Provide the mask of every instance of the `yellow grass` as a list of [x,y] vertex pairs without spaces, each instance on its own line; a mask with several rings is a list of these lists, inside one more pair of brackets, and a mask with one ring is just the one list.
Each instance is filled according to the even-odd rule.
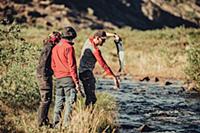
[[[133,77],[138,75],[145,76],[153,76],[171,78],[176,78],[183,79],[185,78],[184,69],[186,65],[186,54],[185,50],[191,42],[191,35],[199,32],[199,29],[189,29],[182,27],[171,29],[167,28],[159,30],[145,31],[132,30],[132,29],[127,27],[127,28],[118,29],[114,30],[104,30],[111,32],[116,32],[122,37],[125,49],[125,59],[126,65],[125,70],[126,74],[131,74]],[[103,55],[108,63],[115,72],[119,69],[118,60],[116,54],[116,50],[112,37],[106,41],[105,45],[101,48]],[[43,28],[38,29],[31,27],[28,29],[23,29],[25,38],[31,42],[38,45],[42,45],[42,40],[52,31],[58,29],[54,28],[48,30]],[[82,47],[87,38],[93,34],[95,30],[85,29],[77,29],[78,36],[75,41],[75,45],[74,45],[76,52],[77,61],[78,63],[81,52]],[[102,70],[98,65],[96,70],[98,73],[102,73]]]
[[[117,116],[116,115],[116,104],[113,98],[109,94],[103,93],[98,93],[97,96],[98,100],[95,106],[93,107],[85,108],[84,103],[82,98],[79,98],[75,106],[72,114],[71,121],[69,126],[65,128],[61,127],[58,129],[53,129],[46,127],[38,128],[37,125],[37,112],[33,110],[32,111],[28,111],[24,109],[16,110],[9,107],[5,105],[1,102],[0,105],[5,108],[3,108],[3,111],[7,113],[3,118],[2,121],[5,122],[10,123],[10,125],[1,125],[0,129],[6,129],[11,132],[15,132],[15,131],[19,132],[32,133],[47,133],[45,132],[54,133],[58,132],[61,133],[67,132],[70,133],[91,133],[104,132],[108,131],[111,132],[115,132],[116,124],[114,124]],[[52,119],[53,113],[53,104],[50,109],[50,120]]]

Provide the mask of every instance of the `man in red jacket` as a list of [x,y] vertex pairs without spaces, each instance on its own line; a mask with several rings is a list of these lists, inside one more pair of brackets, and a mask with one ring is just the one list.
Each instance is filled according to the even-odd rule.
[[115,34],[109,33],[104,32],[106,31],[97,31],[95,34],[86,41],[83,47],[81,56],[80,60],[79,71],[80,80],[82,81],[84,89],[86,96],[86,100],[85,102],[86,106],[91,104],[95,104],[95,103],[97,99],[95,93],[95,79],[93,74],[93,70],[97,61],[105,71],[107,75],[108,75],[112,76],[115,84],[118,89],[119,87],[119,83],[117,78],[110,68],[106,63],[101,54],[101,52],[98,47],[103,45],[107,37],[114,37],[116,41],[118,38],[119,40],[119,36]]
[[61,112],[63,108],[63,103],[65,103],[65,109],[63,125],[67,126],[70,119],[70,115],[72,110],[72,104],[75,102],[76,98],[76,90],[79,90],[80,88],[79,82],[77,74],[77,67],[76,63],[74,47],[73,39],[75,39],[77,35],[75,30],[71,27],[65,27],[63,33],[62,32],[62,37],[59,43],[53,48],[52,53],[52,57],[51,66],[53,70],[54,74],[56,78],[56,95],[54,113],[54,127],[57,127],[61,117]]

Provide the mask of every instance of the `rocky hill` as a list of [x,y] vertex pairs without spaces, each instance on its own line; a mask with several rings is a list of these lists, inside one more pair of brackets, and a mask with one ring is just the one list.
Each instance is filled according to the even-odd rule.
[[60,27],[64,25],[74,25],[83,28],[89,27],[93,29],[110,28],[129,26],[136,29],[146,30],[147,29],[156,29],[166,27],[175,27],[183,25],[186,27],[200,27],[200,0],[80,0],[26,0],[0,0],[0,19],[3,24],[8,24],[14,21],[18,23],[27,23],[31,25],[55,26]]

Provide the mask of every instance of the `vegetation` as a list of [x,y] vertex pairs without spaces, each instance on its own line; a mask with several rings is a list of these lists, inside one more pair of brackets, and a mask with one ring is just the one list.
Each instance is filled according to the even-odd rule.
[[[36,126],[36,115],[39,102],[39,94],[37,82],[35,76],[35,69],[42,46],[42,41],[53,29],[48,30],[42,27],[27,27],[26,25],[18,26],[14,25],[6,26],[0,25],[0,62],[1,60],[0,69],[0,131],[7,132],[42,132],[46,131],[53,132],[64,132],[68,131],[73,132],[104,132],[102,131],[114,132],[115,127],[114,123],[116,111],[116,104],[113,98],[107,94],[99,93],[98,96],[98,101],[96,105],[93,109],[84,109],[83,103],[83,99],[79,99],[74,109],[71,125],[65,129],[52,129],[44,128],[38,129]],[[110,30],[110,32],[116,32],[122,37],[124,44],[126,55],[126,67],[125,72],[134,76],[138,75],[143,76],[152,76],[172,78],[179,78],[186,79],[186,74],[200,87],[200,76],[199,72],[200,68],[200,49],[199,45],[200,39],[199,37],[200,33],[200,29],[187,29],[183,27],[172,29],[166,28],[161,30],[145,31],[138,31],[127,27],[125,28],[114,30]],[[109,39],[102,49],[103,54],[109,65],[113,68],[115,72],[118,70],[118,66],[115,46],[112,39]],[[78,31],[78,35],[75,46],[77,58],[78,59],[80,55],[82,46],[84,42],[94,31],[87,29],[82,29]],[[99,65],[95,71],[98,72],[103,69],[98,69]],[[53,103],[50,112],[52,118],[52,113]],[[187,67],[185,75],[184,71],[186,65]]]
[[197,89],[200,91],[200,46],[199,42],[200,40],[199,38],[200,32],[195,32],[197,33],[191,33],[190,36],[190,46],[187,51],[187,63],[186,74],[190,77],[188,78],[192,79],[195,84]]
[[37,58],[39,53],[39,47],[36,46],[26,42],[25,39],[20,36],[20,28],[19,26],[11,25],[12,26],[5,27],[1,26],[0,35],[0,52],[1,50],[0,61],[2,62],[0,66],[1,68],[1,72],[0,82],[1,86],[0,91],[1,89],[0,96],[0,100],[7,103],[16,108],[17,107],[21,108],[23,104],[24,107],[30,108],[30,104],[31,102],[34,106],[38,102],[39,98],[38,91],[38,87],[35,78],[35,66],[37,62]]

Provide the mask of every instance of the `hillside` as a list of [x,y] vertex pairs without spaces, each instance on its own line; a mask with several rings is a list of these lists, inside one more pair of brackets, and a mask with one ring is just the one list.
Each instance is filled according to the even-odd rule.
[[199,0],[138,0],[98,0],[80,0],[82,1],[75,0],[71,1],[55,0],[7,0],[1,0],[0,5],[0,19],[3,24],[12,23],[14,20],[18,23],[27,23],[31,25],[54,26],[59,27],[70,24],[82,28],[87,28],[89,27],[93,29],[110,28],[123,27],[128,26],[135,29],[139,29],[143,30],[150,29],[156,29],[166,27],[175,27],[183,25],[186,27],[200,27],[200,4]]

